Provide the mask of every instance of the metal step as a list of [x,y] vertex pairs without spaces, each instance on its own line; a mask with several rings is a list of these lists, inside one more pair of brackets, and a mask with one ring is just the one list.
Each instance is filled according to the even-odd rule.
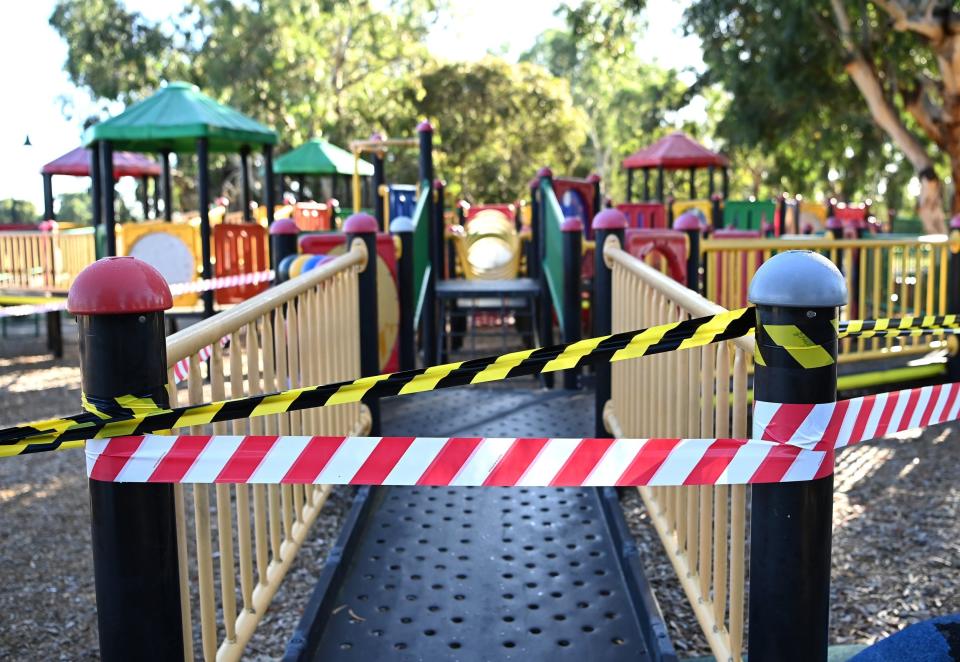
[[[662,618],[641,570],[637,550],[623,520],[615,490],[587,488],[454,488],[390,487],[359,490],[349,519],[286,653],[286,660],[552,660],[676,660]],[[384,403],[385,431],[396,434],[479,435],[585,436],[593,419],[590,393],[494,388],[434,392],[411,408],[412,397]]]

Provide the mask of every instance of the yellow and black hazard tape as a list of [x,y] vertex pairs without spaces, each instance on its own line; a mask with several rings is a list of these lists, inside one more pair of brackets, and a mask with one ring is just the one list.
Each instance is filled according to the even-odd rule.
[[839,338],[856,338],[915,336],[944,333],[955,333],[960,330],[960,316],[953,314],[944,315],[907,316],[900,318],[881,318],[870,320],[850,320],[839,324]]
[[[794,324],[761,324],[761,336],[755,346],[754,359],[758,365],[768,366],[772,358],[779,365],[790,365],[794,363],[805,369],[814,369],[832,365],[835,361],[831,353],[815,338],[811,338],[807,333],[813,330],[809,328],[805,330]],[[826,337],[828,329],[819,329],[819,336]],[[829,335],[834,335],[830,330]]]
[[[0,431],[0,457],[56,449],[66,444],[75,446],[85,439],[147,434],[152,432],[369,400],[385,397],[417,393],[470,384],[477,384],[568,369],[587,364],[618,361],[702,346],[743,336],[753,331],[756,317],[754,308],[745,308],[710,316],[583,340],[577,342],[413,370],[360,378],[352,381],[298,388],[280,392],[175,408],[142,411],[143,400],[127,396],[116,401],[116,409],[108,403],[98,402],[94,410],[64,418],[35,422]],[[134,402],[142,406],[130,408]]]

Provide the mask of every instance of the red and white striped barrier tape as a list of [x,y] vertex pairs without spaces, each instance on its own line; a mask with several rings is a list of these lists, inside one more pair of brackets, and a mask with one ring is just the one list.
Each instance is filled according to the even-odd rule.
[[366,437],[253,436],[164,436],[148,435],[86,441],[88,475],[95,480],[119,482],[414,485],[472,486],[659,486],[733,484],[805,481],[828,475],[833,471],[832,453],[772,442],[729,439],[606,439]]
[[179,283],[170,285],[171,295],[176,296],[188,293],[196,293],[264,282],[271,282],[275,277],[275,272],[271,270],[257,272],[224,276],[183,283]]
[[[187,357],[174,364],[172,371],[174,380],[174,384],[178,384],[185,380],[189,375],[190,363],[190,357]],[[197,352],[197,356],[200,362],[205,361],[211,357],[213,353],[213,345],[208,345]],[[229,343],[230,336],[223,336],[219,342],[222,347]]]
[[827,451],[907,430],[957,420],[960,415],[960,382],[904,390],[815,405],[781,404],[757,401],[754,410],[754,438],[814,450]]

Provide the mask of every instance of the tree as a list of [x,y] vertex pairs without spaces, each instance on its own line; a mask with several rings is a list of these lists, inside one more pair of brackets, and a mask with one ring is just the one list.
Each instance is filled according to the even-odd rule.
[[76,193],[67,193],[59,195],[59,208],[57,212],[57,220],[75,222],[84,225],[89,225],[91,221],[91,197],[89,192],[78,192]]
[[[719,128],[732,143],[760,147],[773,151],[778,169],[786,178],[802,179],[802,171],[817,172],[821,182],[831,180],[848,192],[872,186],[887,190],[901,185],[908,174],[888,147],[893,144],[920,180],[919,212],[928,232],[944,232],[942,184],[936,170],[948,161],[954,183],[960,175],[960,105],[954,91],[960,88],[960,65],[953,55],[960,45],[953,33],[959,18],[942,2],[816,0],[808,3],[783,3],[768,0],[746,3],[735,0],[695,0],[686,12],[686,27],[702,37],[708,80],[720,82],[734,96],[734,110]],[[951,207],[960,212],[960,198],[955,191]]]
[[607,195],[624,196],[626,177],[618,165],[629,154],[666,133],[668,127],[667,114],[686,104],[688,97],[675,72],[642,62],[637,52],[637,45],[642,42],[642,29],[637,16],[643,2],[616,3],[609,0],[588,0],[575,7],[563,6],[557,11],[564,17],[566,29],[545,31],[522,59],[540,64],[554,75],[569,81],[575,105],[585,112],[587,139],[577,170],[580,175],[595,171],[605,180]]
[[583,114],[572,106],[568,85],[538,66],[528,63],[512,65],[500,59],[489,56],[477,63],[453,63],[438,65],[424,73],[420,81],[422,90],[412,102],[419,113],[431,119],[437,132],[439,152],[436,169],[446,177],[454,195],[463,195],[474,201],[497,202],[513,200],[523,192],[523,187],[541,166],[548,165],[559,172],[571,168],[585,139]]
[[2,222],[17,223],[35,223],[41,220],[34,204],[30,201],[8,198],[0,200],[0,218]]

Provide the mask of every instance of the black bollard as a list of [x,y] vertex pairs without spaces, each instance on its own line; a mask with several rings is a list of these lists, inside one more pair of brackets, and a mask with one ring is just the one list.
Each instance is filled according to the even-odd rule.
[[696,292],[700,292],[699,286],[700,278],[700,247],[701,229],[698,215],[688,211],[678,217],[672,226],[674,230],[683,232],[688,238],[686,269],[686,286]]
[[[89,485],[100,654],[103,661],[151,660],[164,661],[184,658],[179,581],[174,485],[108,482],[90,479]],[[120,396],[150,397],[159,407],[168,407],[164,311],[172,306],[171,292],[161,274],[152,267],[130,256],[101,259],[82,271],[68,293],[68,310],[77,316],[83,394],[90,400],[104,406]]]
[[298,241],[299,229],[292,219],[278,219],[269,226],[271,267],[276,273],[276,282],[280,283],[279,264],[283,259],[298,252]]
[[[815,662],[827,660],[833,490],[833,452],[822,460],[829,475],[814,480],[753,485],[752,490],[748,658],[754,661]],[[788,251],[775,256],[761,266],[750,284],[748,300],[757,305],[755,396],[758,403],[818,404],[836,401],[837,377],[836,365],[838,307],[847,303],[847,289],[842,274],[828,259],[810,251]]]

